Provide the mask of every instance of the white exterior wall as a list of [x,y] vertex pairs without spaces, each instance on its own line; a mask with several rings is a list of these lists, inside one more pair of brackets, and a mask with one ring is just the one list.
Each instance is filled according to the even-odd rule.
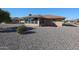
[[37,24],[27,23],[23,24],[28,27],[39,27],[40,23],[39,25],[39,19]]
[[20,21],[20,23],[25,23],[25,21]]

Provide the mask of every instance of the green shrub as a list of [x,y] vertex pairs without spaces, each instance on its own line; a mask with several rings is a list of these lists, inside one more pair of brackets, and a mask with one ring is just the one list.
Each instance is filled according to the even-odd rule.
[[20,34],[22,34],[27,30],[26,26],[22,25],[22,26],[17,27],[16,31]]

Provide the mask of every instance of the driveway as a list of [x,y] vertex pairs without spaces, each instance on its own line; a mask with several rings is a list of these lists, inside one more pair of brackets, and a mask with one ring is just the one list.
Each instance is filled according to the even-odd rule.
[[5,49],[10,50],[79,50],[79,27],[64,27],[60,28],[54,27],[39,27],[34,29],[33,29],[29,31],[28,32],[28,33],[21,35],[15,32],[0,32],[0,49],[5,50]]

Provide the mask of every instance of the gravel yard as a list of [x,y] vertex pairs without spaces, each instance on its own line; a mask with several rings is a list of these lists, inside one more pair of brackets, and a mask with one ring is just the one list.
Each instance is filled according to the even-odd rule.
[[79,27],[64,27],[60,28],[54,27],[38,27],[32,30],[28,31],[28,33],[21,35],[17,33],[15,32],[17,31],[10,32],[12,31],[8,32],[0,32],[0,49],[3,50],[79,50]]

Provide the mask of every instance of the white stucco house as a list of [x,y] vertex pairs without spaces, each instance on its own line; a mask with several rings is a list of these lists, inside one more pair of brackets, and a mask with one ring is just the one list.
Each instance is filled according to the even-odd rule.
[[39,26],[37,27],[42,26],[48,26],[57,27],[61,27],[62,25],[62,21],[65,20],[65,17],[52,15],[30,15],[32,16],[28,16],[24,17],[25,21],[25,25],[28,26]]

